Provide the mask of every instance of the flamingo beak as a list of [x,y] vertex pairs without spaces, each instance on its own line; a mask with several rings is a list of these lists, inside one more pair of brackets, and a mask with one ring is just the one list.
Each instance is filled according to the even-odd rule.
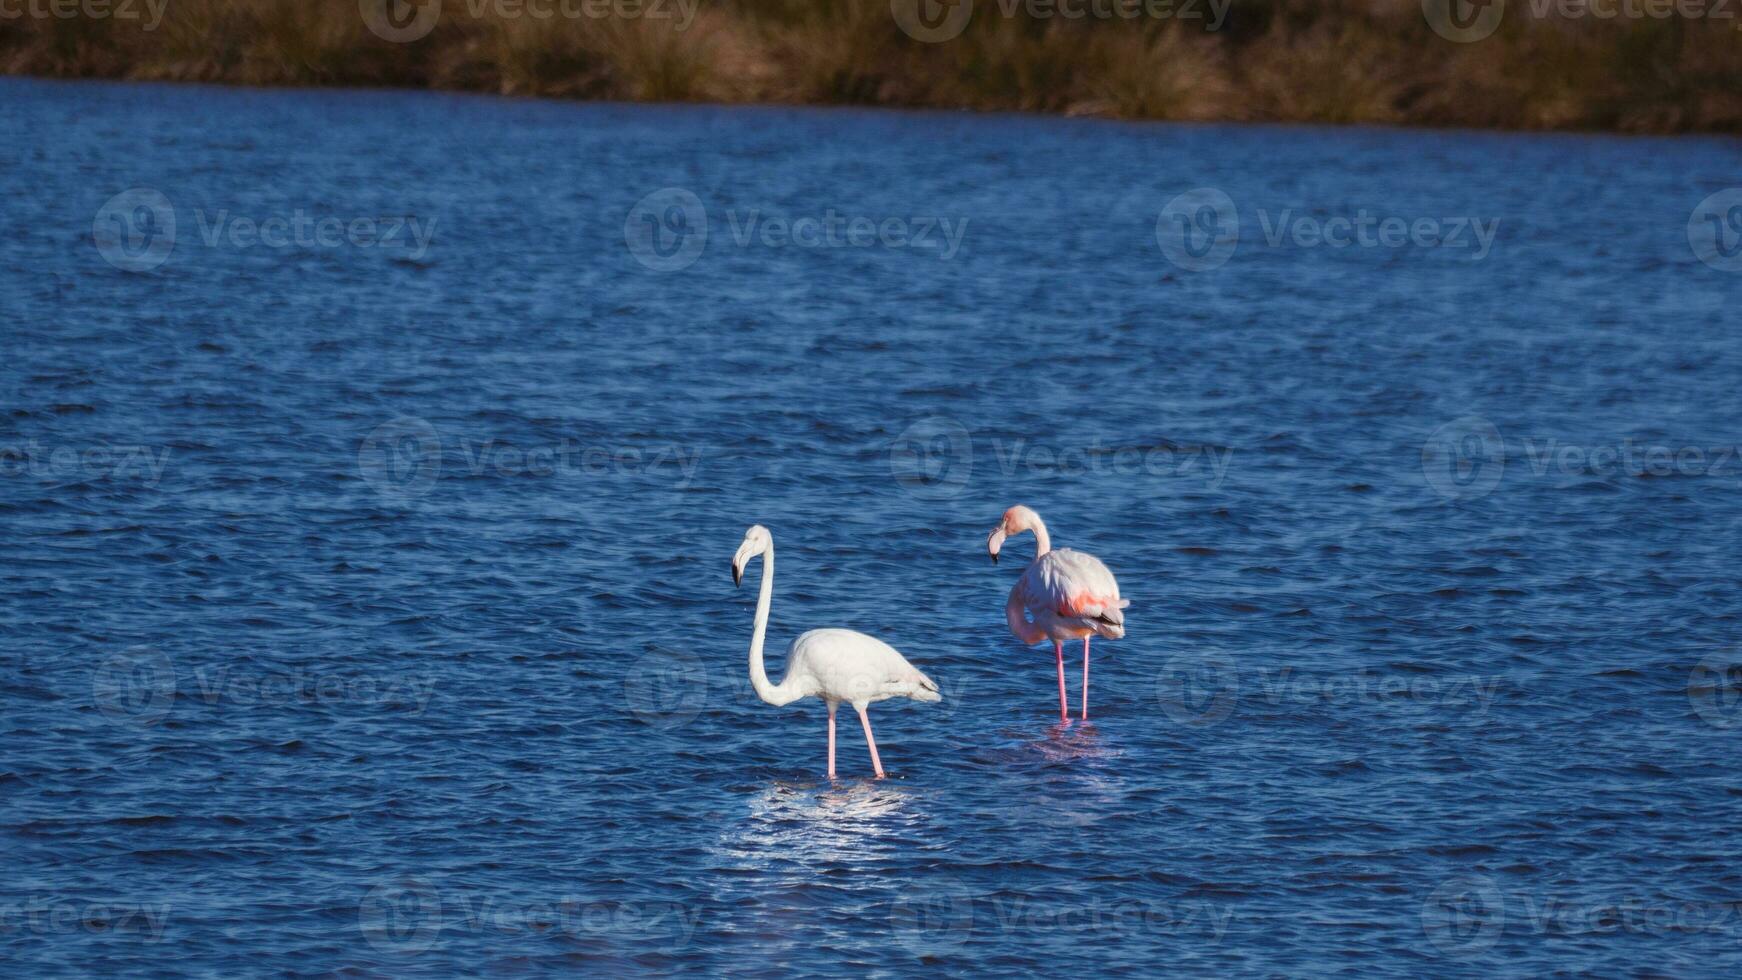
[[988,552],[994,564],[998,564],[999,554],[1002,545],[1007,536],[1002,526],[994,529],[988,537]]
[[735,559],[732,563],[732,575],[735,588],[741,586],[742,576],[742,570]]

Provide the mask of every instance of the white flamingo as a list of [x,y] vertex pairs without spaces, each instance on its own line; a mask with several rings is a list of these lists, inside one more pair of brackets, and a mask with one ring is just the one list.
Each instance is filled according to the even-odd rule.
[[740,585],[748,561],[761,554],[764,566],[749,653],[750,680],[758,697],[778,707],[812,695],[823,700],[828,706],[828,777],[835,778],[835,715],[840,702],[852,703],[861,721],[877,778],[885,776],[866,711],[868,704],[899,696],[925,702],[941,702],[938,685],[908,662],[896,649],[871,636],[850,630],[836,628],[809,630],[794,640],[787,650],[787,676],[777,685],[771,684],[764,669],[763,646],[771,602],[774,559],[772,536],[766,528],[756,524],[748,530],[732,561],[733,584]]
[[1069,549],[1051,550],[1049,534],[1039,516],[1029,507],[1018,505],[1007,510],[988,538],[988,550],[995,563],[1005,538],[1031,530],[1036,538],[1036,555],[1011,590],[1005,609],[1009,629],[1026,646],[1049,638],[1055,646],[1062,722],[1069,723],[1062,643],[1080,637],[1084,642],[1081,719],[1086,720],[1089,671],[1089,638],[1096,634],[1112,640],[1124,637],[1124,610],[1130,600],[1120,598],[1117,582],[1105,565],[1092,555]]

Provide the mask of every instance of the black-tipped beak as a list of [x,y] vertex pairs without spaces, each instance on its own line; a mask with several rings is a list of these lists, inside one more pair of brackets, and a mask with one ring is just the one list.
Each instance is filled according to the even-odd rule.
[[742,576],[742,572],[734,560],[732,564],[732,576],[735,587],[741,586]]
[[998,554],[994,552],[990,552],[990,558],[994,564],[998,564],[999,558]]

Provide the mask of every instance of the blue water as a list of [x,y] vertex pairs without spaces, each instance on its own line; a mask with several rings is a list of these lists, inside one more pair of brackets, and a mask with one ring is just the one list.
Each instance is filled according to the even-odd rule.
[[[1697,249],[1701,201],[1739,181],[1737,141],[1138,124],[1005,116],[565,104],[412,93],[260,91],[7,80],[0,84],[0,471],[0,737],[1,939],[7,974],[382,976],[626,974],[998,975],[1735,974],[1742,966],[1742,878],[1731,842],[1742,808],[1736,556],[1742,533],[1740,274]],[[823,706],[760,704],[745,680],[755,576],[734,590],[727,562],[751,522],[771,527],[778,548],[770,668],[801,629],[842,625],[882,636],[941,683],[944,703],[885,702],[870,709],[889,779],[874,781],[856,723],[842,715],[839,781],[825,780]],[[1032,538],[987,561],[984,535],[1019,501],[1048,519],[1055,543],[1099,554],[1130,598],[1127,639],[1095,644],[1089,721],[1059,726],[1051,650],[1016,646],[1001,611]],[[1498,221],[1491,248],[1271,243],[1267,225],[1360,216]],[[1238,206],[1238,248],[1213,269],[1172,262],[1156,218],[1190,189],[1215,187]],[[826,248],[745,227],[753,220],[860,217],[902,232]],[[299,214],[332,234],[287,241]]]

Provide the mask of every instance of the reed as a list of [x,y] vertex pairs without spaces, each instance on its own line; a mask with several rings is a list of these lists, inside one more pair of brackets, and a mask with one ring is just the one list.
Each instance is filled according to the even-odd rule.
[[[1244,120],[1668,132],[1742,132],[1742,21],[1670,17],[1571,18],[1537,10],[1544,0],[1511,0],[1491,37],[1458,44],[1431,31],[1417,0],[1230,0],[1222,21],[1208,30],[1209,0],[1191,0],[1207,20],[1044,16],[1056,0],[979,0],[959,37],[928,44],[903,33],[885,0],[661,0],[665,18],[650,16],[649,0],[420,0],[443,5],[432,31],[411,42],[386,41],[368,28],[356,0],[128,0],[137,18],[53,15],[54,3],[90,3],[94,0],[10,0],[0,21],[0,73],[286,85],[394,85],[592,99],[887,105],[1074,113],[1137,119]],[[163,18],[146,29],[154,2]],[[1061,0],[1074,8],[1103,0]]]

